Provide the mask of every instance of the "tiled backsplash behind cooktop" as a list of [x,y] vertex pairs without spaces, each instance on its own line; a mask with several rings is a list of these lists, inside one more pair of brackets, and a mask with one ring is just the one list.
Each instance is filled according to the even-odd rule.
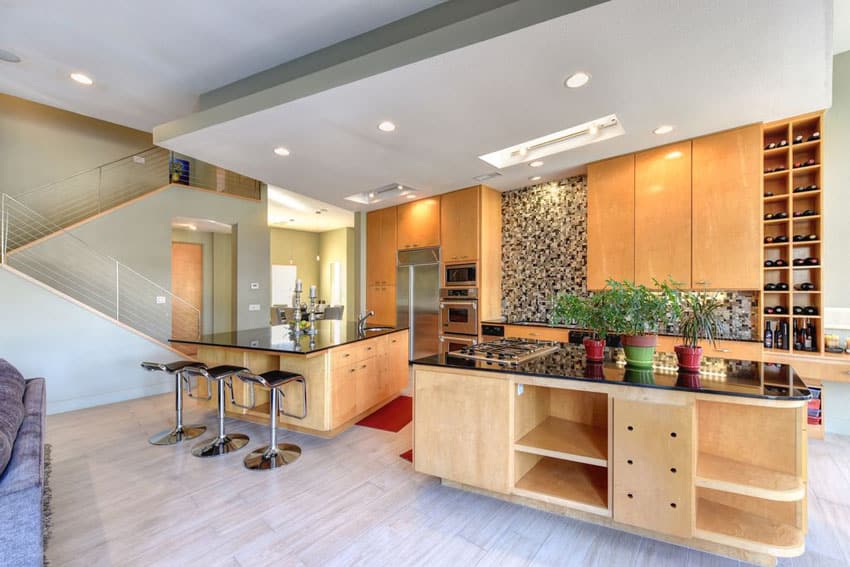
[[[549,321],[553,297],[560,292],[586,293],[586,266],[587,244],[586,229],[587,187],[586,176],[577,176],[561,180],[534,185],[502,194],[502,271],[502,315],[510,321]],[[721,337],[748,339],[758,337],[757,320],[758,294],[754,292],[723,292],[717,295],[724,303],[720,326]]]

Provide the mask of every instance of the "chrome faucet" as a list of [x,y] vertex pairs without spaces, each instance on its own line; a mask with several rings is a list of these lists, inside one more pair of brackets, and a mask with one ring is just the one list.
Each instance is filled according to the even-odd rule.
[[361,335],[365,334],[366,328],[366,320],[370,317],[375,315],[375,312],[370,310],[361,316],[358,320],[358,333]]

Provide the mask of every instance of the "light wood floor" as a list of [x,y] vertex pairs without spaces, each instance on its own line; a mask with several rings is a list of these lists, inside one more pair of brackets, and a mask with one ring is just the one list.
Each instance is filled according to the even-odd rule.
[[[147,437],[172,423],[172,399],[169,394],[48,417],[47,441],[53,445],[53,534],[47,554],[52,566],[75,565],[197,565],[210,566],[313,565],[543,565],[657,567],[733,566],[736,562],[441,486],[436,479],[418,474],[397,455],[410,448],[410,426],[396,434],[356,426],[333,441],[284,431],[280,440],[299,444],[304,452],[300,460],[285,469],[268,472],[248,471],[241,465],[246,449],[225,457],[201,459],[190,456],[189,446],[157,447],[147,444]],[[850,438],[835,437],[810,444],[810,529],[805,556],[779,564],[825,567],[850,564]],[[261,426],[228,420],[229,430],[249,433],[252,447],[265,443],[268,431]],[[187,420],[214,425],[214,413],[199,409],[188,401]]]

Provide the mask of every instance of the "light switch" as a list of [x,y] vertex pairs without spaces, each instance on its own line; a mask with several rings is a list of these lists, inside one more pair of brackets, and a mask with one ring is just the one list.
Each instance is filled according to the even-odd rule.
[[249,311],[260,311],[260,304],[249,304]]
[[156,296],[156,304],[165,304],[166,302],[166,297],[164,296]]
[[145,164],[145,157],[141,156],[133,156],[133,162],[137,164]]
[[261,289],[259,283],[255,282],[252,282],[250,285],[250,289],[255,290]]

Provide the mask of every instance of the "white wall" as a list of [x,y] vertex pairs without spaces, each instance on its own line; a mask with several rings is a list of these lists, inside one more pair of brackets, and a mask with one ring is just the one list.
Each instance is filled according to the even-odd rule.
[[140,369],[139,364],[142,360],[167,361],[179,359],[179,355],[154,343],[7,270],[0,268],[0,311],[3,315],[3,323],[0,327],[0,357],[5,358],[27,377],[45,376],[47,387],[47,413],[56,413],[173,391],[173,377]]

